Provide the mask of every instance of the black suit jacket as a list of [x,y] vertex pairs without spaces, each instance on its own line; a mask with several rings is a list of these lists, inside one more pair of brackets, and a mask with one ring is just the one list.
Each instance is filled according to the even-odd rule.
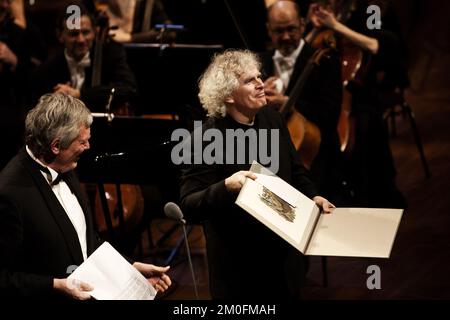
[[[298,298],[304,275],[303,258],[301,254],[273,232],[235,204],[237,194],[231,194],[226,189],[224,180],[239,170],[250,170],[252,153],[258,155],[262,148],[261,143],[252,144],[247,140],[242,142],[245,146],[247,163],[238,163],[236,155],[231,155],[232,149],[224,143],[224,149],[216,152],[235,161],[223,161],[223,163],[186,165],[180,183],[181,206],[188,222],[204,222],[209,272],[209,281],[211,294],[214,299],[240,299],[260,301],[266,299],[275,299]],[[266,107],[260,110],[256,116],[254,125],[250,128],[233,120],[229,115],[219,119],[211,118],[203,125],[202,132],[211,129],[219,130],[224,136],[227,129],[250,131],[255,130],[278,130],[279,134],[277,143],[279,150],[276,155],[279,161],[278,176],[311,198],[317,195],[315,185],[311,183],[305,168],[301,164],[290,140],[288,131],[280,115],[270,108]],[[193,154],[192,161],[197,156]],[[205,142],[204,147],[210,144]]]
[[[93,59],[94,55],[92,51],[90,55],[91,59],[91,66],[85,69],[85,80],[80,92],[81,96],[80,99],[93,111],[104,111],[106,105],[112,88],[115,88],[113,104],[119,104],[132,101],[136,95],[137,88],[134,76],[126,61],[126,54],[123,46],[113,41],[110,41],[104,44],[103,51],[101,81],[101,85],[92,87],[91,85],[93,69]],[[71,81],[70,72],[62,49],[58,54],[41,66],[36,72],[33,78],[33,100],[36,102],[39,97],[44,94],[53,92],[53,87],[59,83],[66,83]]]
[[[0,174],[0,296],[15,296],[52,297],[53,278],[66,278],[69,266],[79,266],[83,261],[82,253],[77,234],[70,220],[39,169],[23,148],[9,163]],[[86,220],[87,252],[89,256],[101,243],[94,230],[90,208],[87,200],[82,193],[79,182],[75,174],[70,172],[66,181],[82,207]]]
[[[296,104],[296,109],[307,119],[317,125],[321,132],[321,144],[319,152],[314,161],[311,168],[312,176],[318,184],[320,193],[325,196],[329,197],[331,192],[328,188],[331,180],[336,180],[335,183],[338,184],[340,179],[341,163],[341,157],[339,147],[339,138],[337,132],[337,128],[342,102],[342,87],[340,63],[338,56],[332,53],[328,58],[322,58],[319,65],[315,67],[307,79],[303,89]],[[296,61],[292,75],[287,89],[285,94],[289,95],[306,66],[309,59],[316,51],[307,43],[305,43]],[[262,69],[263,76],[267,77],[275,75],[273,59],[274,50],[261,53]]]
[[[309,120],[315,123],[321,130],[328,133],[335,132],[339,117],[342,99],[342,91],[340,67],[340,63],[338,57],[334,54],[327,58],[322,58],[319,66],[314,68],[307,80],[297,103],[296,106],[299,112]],[[315,50],[306,42],[297,59],[285,94],[289,95],[305,67],[310,57],[314,54]],[[263,76],[267,77],[275,75],[274,64],[272,58],[274,51],[272,50],[261,54]]]

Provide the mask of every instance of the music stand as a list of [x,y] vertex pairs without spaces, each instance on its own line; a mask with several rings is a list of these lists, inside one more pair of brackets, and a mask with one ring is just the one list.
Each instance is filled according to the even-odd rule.
[[[91,147],[80,160],[78,170],[80,181],[97,185],[108,235],[113,243],[125,250],[120,240],[124,240],[125,236],[124,214],[122,204],[122,196],[119,184],[148,184],[157,185],[163,194],[170,194],[170,198],[178,198],[177,182],[179,172],[169,157],[173,144],[170,140],[171,133],[176,129],[181,127],[181,121],[174,120],[149,119],[141,117],[117,116],[112,118],[105,114],[97,114],[91,126],[91,138],[90,143]],[[104,183],[111,183],[116,185],[117,195],[117,212],[119,223],[119,236],[113,226],[104,189]]]

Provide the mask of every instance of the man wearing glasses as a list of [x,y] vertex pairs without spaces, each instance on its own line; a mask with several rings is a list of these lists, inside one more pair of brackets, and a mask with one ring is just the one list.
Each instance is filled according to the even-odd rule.
[[[304,87],[294,107],[307,119],[319,128],[321,135],[320,149],[311,166],[312,177],[318,185],[320,193],[332,201],[339,203],[340,191],[342,183],[340,154],[337,127],[342,101],[342,89],[339,57],[332,54],[330,56],[321,60],[319,66],[315,67],[307,79]],[[297,4],[292,1],[277,1],[267,9],[267,28],[273,49],[261,54],[263,65],[263,74],[266,78],[265,83],[265,91],[268,104],[277,109],[281,108],[286,102],[309,59],[313,55],[315,50],[303,39],[305,24]]]

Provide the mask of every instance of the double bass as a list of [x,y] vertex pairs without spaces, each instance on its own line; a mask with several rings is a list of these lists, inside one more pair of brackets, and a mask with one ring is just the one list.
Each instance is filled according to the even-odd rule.
[[[99,232],[103,232],[115,230],[120,228],[122,235],[126,232],[133,230],[139,223],[143,217],[144,209],[144,200],[140,186],[132,184],[108,184],[100,184],[96,191],[95,200],[95,218]],[[97,21],[97,30],[94,50],[93,69],[91,86],[93,87],[101,85],[103,49],[105,42],[109,40],[109,22],[105,12],[100,11]],[[113,87],[106,106],[107,114],[109,115],[113,114],[129,116],[133,115],[132,111],[128,104],[126,103],[111,110],[111,105],[114,95],[114,89]],[[108,117],[110,124],[113,118]]]

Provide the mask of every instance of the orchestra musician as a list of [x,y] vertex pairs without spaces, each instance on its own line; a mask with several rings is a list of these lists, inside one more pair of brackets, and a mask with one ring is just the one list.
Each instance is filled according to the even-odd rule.
[[[37,71],[34,78],[33,95],[35,100],[44,93],[61,92],[80,99],[91,107],[92,111],[104,111],[104,107],[107,103],[112,88],[115,89],[114,99],[112,107],[132,101],[136,94],[137,87],[134,76],[127,63],[125,50],[122,45],[108,38],[96,40],[95,21],[82,5],[81,10],[80,29],[69,29],[67,24],[68,14],[64,14],[58,22],[59,39],[63,46],[62,50],[54,57],[42,65]],[[98,44],[101,49],[99,57],[94,55],[94,50]],[[97,72],[100,80],[98,84],[93,83],[94,76]]]
[[[306,83],[295,105],[297,111],[307,119],[319,128],[321,136],[319,151],[310,168],[312,177],[318,185],[319,192],[334,202],[339,203],[342,197],[342,183],[344,179],[342,175],[342,160],[339,148],[339,140],[337,132],[337,125],[341,108],[342,92],[340,65],[337,55],[332,53],[326,58],[322,58],[319,64],[306,79]],[[278,109],[284,105],[292,93],[295,84],[301,75],[308,61],[315,51],[303,38],[305,23],[300,14],[299,6],[294,1],[276,1],[267,8],[267,28],[273,49],[267,51],[262,54],[263,75],[268,77],[265,81],[265,90],[268,104]]]
[[351,82],[347,88],[352,94],[353,100],[351,109],[355,124],[354,135],[355,139],[353,151],[347,165],[351,183],[355,192],[354,205],[376,207],[384,207],[405,208],[406,202],[403,196],[396,186],[395,178],[396,172],[395,166],[389,143],[387,127],[383,119],[384,105],[382,98],[384,93],[393,89],[402,82],[401,59],[401,49],[398,37],[394,33],[387,30],[382,25],[381,29],[369,29],[366,24],[367,18],[365,11],[371,1],[357,1],[358,4],[351,16],[345,24],[339,21],[331,9],[319,4],[312,4],[310,12],[312,22],[315,28],[328,28],[360,48],[369,55],[368,63],[361,67],[363,75]]

